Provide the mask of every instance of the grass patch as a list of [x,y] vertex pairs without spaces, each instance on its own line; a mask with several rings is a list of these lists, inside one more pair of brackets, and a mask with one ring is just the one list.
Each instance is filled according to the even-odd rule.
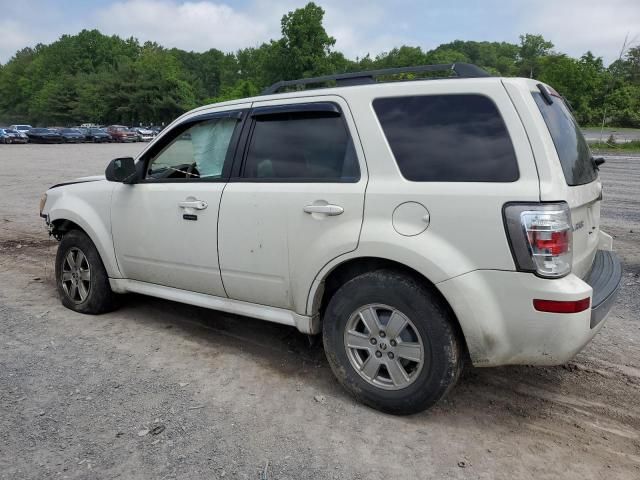
[[[640,131],[640,128],[626,127],[617,127],[607,126],[603,128],[605,134],[612,132],[627,132],[631,133]],[[591,126],[584,126],[584,125],[580,127],[585,130],[601,132],[601,125]]]
[[628,142],[621,143],[603,142],[598,142],[590,143],[589,145],[592,150],[622,151],[625,152],[640,152],[640,140],[635,140]]

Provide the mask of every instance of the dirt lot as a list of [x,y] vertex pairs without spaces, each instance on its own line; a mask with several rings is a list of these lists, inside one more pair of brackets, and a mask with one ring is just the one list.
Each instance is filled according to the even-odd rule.
[[129,296],[120,311],[97,317],[81,316],[63,308],[56,298],[51,268],[57,242],[49,240],[37,212],[38,197],[49,185],[80,176],[101,173],[109,159],[138,152],[140,144],[126,145],[1,145],[0,149],[0,479],[84,478],[385,479],[441,478],[488,479],[640,479],[640,158],[610,158],[601,171],[605,183],[602,227],[615,236],[615,246],[625,262],[622,293],[606,325],[593,342],[568,365],[553,368],[517,367],[467,370],[448,399],[429,412],[406,418],[390,417],[356,403],[335,383],[319,345],[310,347],[306,337],[289,328],[140,296]]

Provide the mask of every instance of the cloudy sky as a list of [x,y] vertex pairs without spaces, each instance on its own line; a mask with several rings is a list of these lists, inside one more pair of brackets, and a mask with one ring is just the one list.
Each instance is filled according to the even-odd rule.
[[[396,0],[315,0],[326,10],[325,25],[329,33],[337,39],[336,48],[352,58],[369,53],[373,55],[402,44],[415,45],[427,49],[456,39],[518,42],[519,33],[540,33],[555,44],[557,50],[577,57],[589,49],[608,63],[615,59],[626,35],[640,41],[640,0]],[[20,48],[53,41],[65,33],[73,34],[83,29],[97,28],[104,33],[155,41],[165,46],[200,51],[215,48],[226,51],[259,44],[280,35],[280,19],[283,14],[305,4],[305,0],[64,0],[0,0],[0,62],[4,63]]]

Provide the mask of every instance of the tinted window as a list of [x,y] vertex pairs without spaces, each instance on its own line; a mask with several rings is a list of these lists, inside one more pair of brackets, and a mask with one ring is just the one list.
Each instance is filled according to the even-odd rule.
[[373,106],[401,172],[406,179],[414,181],[467,182],[509,182],[517,180],[519,176],[514,150],[503,120],[494,103],[486,97],[479,95],[434,95],[375,99]]
[[533,96],[541,112],[553,140],[563,171],[567,184],[573,186],[589,183],[597,179],[597,172],[591,159],[592,157],[590,150],[575,120],[561,98],[554,96],[551,106],[546,102],[540,93],[534,91]]
[[238,122],[237,118],[224,117],[205,121],[195,124],[183,131],[155,156],[150,161],[147,168],[147,178],[160,179],[175,179],[220,178],[231,139]]
[[301,112],[274,114],[255,117],[255,124],[249,147],[243,174],[247,178],[267,179],[335,181],[354,182],[359,179],[359,171],[355,151],[342,116],[332,112]]

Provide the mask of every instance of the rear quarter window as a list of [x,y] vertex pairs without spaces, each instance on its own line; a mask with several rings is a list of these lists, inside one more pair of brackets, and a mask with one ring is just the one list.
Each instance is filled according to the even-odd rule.
[[543,117],[551,136],[560,161],[566,182],[570,187],[590,183],[597,178],[597,171],[591,159],[592,155],[584,137],[577,123],[562,99],[553,95],[553,103],[549,104],[545,101],[541,93],[533,92],[533,97]]
[[401,172],[407,180],[423,182],[512,182],[520,178],[514,149],[505,124],[495,104],[487,97],[477,94],[437,95],[379,98],[373,101],[373,107]]

